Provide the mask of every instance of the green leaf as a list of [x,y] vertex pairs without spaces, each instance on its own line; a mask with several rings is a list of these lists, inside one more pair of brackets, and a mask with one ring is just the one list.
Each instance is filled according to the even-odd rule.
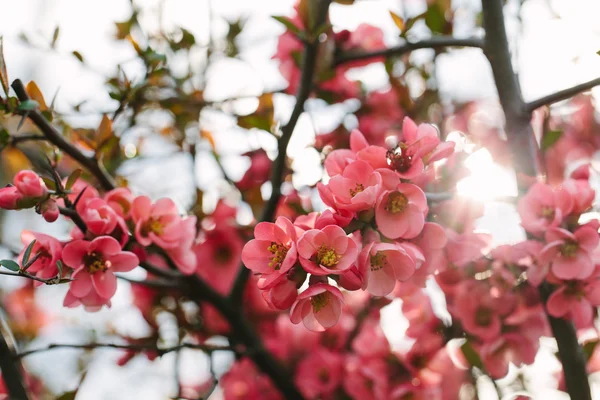
[[471,366],[476,367],[482,369],[483,365],[482,361],[479,355],[476,350],[472,347],[471,342],[467,340],[461,347],[461,350],[467,361]]
[[10,135],[6,129],[0,129],[0,151],[6,146],[7,146],[10,141]]
[[45,176],[42,176],[42,180],[43,180],[45,184],[48,189],[56,191],[57,188],[56,183],[52,178],[49,178]]
[[62,275],[63,268],[64,266],[61,260],[57,260],[56,264],[58,271],[57,276],[59,279]]
[[82,172],[82,170],[81,169],[76,169],[68,178],[65,187],[66,190],[70,190],[73,186],[77,180],[81,176]]
[[563,132],[562,130],[550,130],[545,133],[542,138],[541,141],[540,147],[542,152],[544,152],[551,148],[562,136]]
[[0,266],[2,266],[12,271],[18,272],[20,269],[20,267],[18,263],[12,260],[0,260]]
[[33,100],[28,100],[21,102],[18,107],[18,110],[23,111],[29,111],[34,110],[39,107],[39,103],[37,101]]
[[598,340],[594,340],[586,343],[582,346],[583,348],[583,350],[587,360],[589,360],[594,351],[596,346],[597,346],[599,341]]
[[297,36],[299,37],[303,37],[303,33],[292,21],[285,17],[281,16],[272,16],[272,18],[284,25],[289,31],[293,33]]
[[439,4],[435,3],[428,7],[427,11],[425,15],[425,21],[428,28],[434,33],[444,33],[444,29],[447,22],[445,18],[444,11]]
[[83,63],[84,61],[83,57],[80,52],[76,51],[73,51],[72,53],[79,61]]
[[0,83],[3,89],[6,96],[8,97],[9,89],[7,70],[5,61],[3,53],[3,37],[0,37]]
[[23,265],[27,265],[29,262],[32,250],[36,242],[35,238],[28,246],[25,251],[23,257],[23,262],[22,260]]

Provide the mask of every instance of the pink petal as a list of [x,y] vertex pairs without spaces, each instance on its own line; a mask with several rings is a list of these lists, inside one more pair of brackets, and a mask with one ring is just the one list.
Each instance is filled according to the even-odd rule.
[[70,292],[75,296],[80,298],[85,296],[91,291],[92,287],[92,280],[90,275],[87,271],[81,270],[76,271],[80,273],[73,274],[72,278],[74,279],[70,284]]
[[139,264],[139,260],[138,256],[131,252],[123,251],[108,258],[111,264],[111,270],[114,272],[128,272],[136,268]]
[[134,221],[136,222],[148,219],[150,216],[150,212],[152,205],[152,201],[146,196],[138,196],[133,200],[131,208],[131,215]]
[[108,236],[102,236],[92,240],[89,246],[89,252],[99,252],[105,256],[115,255],[121,251],[121,247],[118,241],[112,237]]
[[64,264],[71,268],[76,269],[80,267],[83,262],[83,258],[88,252],[91,243],[83,240],[74,240],[66,245],[63,250],[62,257]]
[[109,299],[115,294],[117,287],[117,279],[115,275],[110,271],[103,272],[97,272],[92,275],[92,279],[93,285],[95,289],[99,296],[105,299]]

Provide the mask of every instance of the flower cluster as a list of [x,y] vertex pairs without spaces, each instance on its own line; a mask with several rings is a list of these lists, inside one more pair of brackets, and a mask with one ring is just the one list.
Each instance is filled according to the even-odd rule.
[[36,211],[43,216],[46,221],[53,222],[59,217],[59,209],[55,200],[50,197],[50,193],[44,182],[40,176],[34,172],[29,170],[22,170],[16,174],[13,180],[13,184],[4,188],[0,188],[0,208],[11,210],[17,210],[35,207]]
[[[406,117],[397,147],[391,149],[370,145],[359,131],[352,132],[349,150],[336,150],[330,153],[325,161],[325,167],[330,178],[327,183],[319,183],[317,187],[322,200],[330,208],[321,214],[315,212],[296,218],[294,222],[285,217],[279,217],[275,223],[263,222],[255,226],[254,239],[247,243],[242,252],[242,259],[247,268],[259,275],[258,286],[267,302],[275,308],[282,310],[291,308],[291,320],[295,323],[303,322],[309,330],[321,331],[335,325],[340,318],[343,301],[341,288],[352,291],[362,289],[375,296],[386,296],[394,290],[396,282],[407,281],[425,264],[429,255],[444,247],[445,233],[438,225],[425,222],[428,211],[427,198],[419,185],[424,185],[434,177],[434,162],[443,159],[453,152],[453,143],[442,143],[434,126],[424,124],[418,126]],[[304,285],[308,275],[308,287],[299,294],[297,290]],[[422,279],[417,284],[425,284]]]

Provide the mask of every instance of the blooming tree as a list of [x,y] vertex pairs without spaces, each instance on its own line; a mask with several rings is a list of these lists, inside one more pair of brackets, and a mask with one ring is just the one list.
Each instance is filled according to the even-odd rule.
[[[476,397],[476,384],[483,376],[495,383],[512,369],[533,365],[543,337],[555,338],[562,369],[557,375],[557,386],[575,399],[591,399],[588,374],[598,371],[597,332],[590,338],[600,300],[599,220],[592,211],[596,194],[590,184],[591,158],[600,146],[591,98],[581,93],[600,83],[597,79],[528,103],[523,100],[509,52],[501,0],[482,1],[484,37],[454,38],[452,9],[443,1],[428,1],[422,14],[402,17],[392,12],[401,42],[388,47],[380,28],[362,23],[353,30],[339,30],[329,19],[330,0],[300,0],[288,16],[275,17],[285,28],[273,57],[287,83],[285,89],[256,96],[258,106],[252,114],[238,115],[228,104],[240,99],[206,101],[191,68],[185,75],[175,72],[170,62],[198,47],[194,35],[184,29],[145,38],[136,8],[127,21],[117,23],[117,39],[132,45],[146,73],[142,80],[131,80],[122,72],[107,81],[117,109],[103,117],[97,130],[75,127],[49,104],[35,82],[9,81],[0,48],[0,149],[6,155],[9,184],[0,190],[0,207],[5,210],[33,209],[48,223],[67,220],[70,232],[63,237],[26,230],[22,232],[22,246],[12,258],[0,260],[2,278],[21,277],[25,285],[3,296],[14,338],[5,328],[0,336],[1,399],[33,399],[51,396],[43,381],[26,371],[21,360],[55,348],[116,348],[123,352],[117,363],[123,366],[140,353],[150,360],[185,349],[233,353],[236,359],[224,375],[188,385],[175,373],[177,391],[172,398],[208,398],[219,385],[225,399],[456,399]],[[204,142],[228,185],[253,216],[243,224],[242,208],[222,197],[212,210],[203,206],[203,192],[198,189],[194,203],[184,212],[167,194],[153,196],[120,176],[128,148],[120,142],[157,109],[167,112],[169,125],[160,129],[163,139],[194,158]],[[429,88],[417,96],[408,89],[416,72],[425,84],[436,57],[450,47],[480,47],[490,62],[506,122],[504,129],[470,132],[472,118],[482,105],[473,103],[436,113],[440,93]],[[81,308],[90,313],[109,308],[118,288],[130,288],[133,305],[145,319],[150,333],[145,337],[132,337],[116,332],[112,341],[57,343],[38,349],[27,344],[50,319],[32,299],[42,285],[55,285],[64,307]],[[526,236],[519,242],[494,247],[489,233],[478,231],[476,221],[485,212],[483,203],[459,195],[456,184],[468,174],[462,163],[469,154],[465,145],[488,149],[495,161],[515,170],[519,193],[514,201]],[[323,178],[304,189],[289,184],[293,173],[286,151],[306,103],[315,98],[332,105],[353,104],[354,126],[343,123],[331,132],[317,132],[314,148],[322,159]],[[240,179],[231,178],[221,159],[217,137],[197,124],[206,110],[227,114],[246,130],[266,132],[277,140],[277,154],[259,146],[244,155],[250,165]],[[408,326],[405,333],[411,344],[406,350],[393,347],[381,326],[381,310],[398,298]],[[348,71],[383,63],[390,83],[387,89],[368,91]],[[295,104],[288,120],[276,121],[273,97],[295,95]],[[162,337],[160,312],[171,315],[177,327],[179,342],[167,346]],[[240,21],[230,24],[225,55],[236,56],[236,38],[242,27]],[[570,98],[577,111],[568,116],[553,113],[549,105]],[[435,48],[434,58],[422,65],[407,57],[413,50]],[[430,288],[444,298],[448,317],[441,316]],[[423,23],[432,36],[417,41],[412,30]],[[497,384],[498,397],[528,392]],[[25,164],[13,168],[14,153],[25,157]],[[214,345],[213,337],[225,337],[227,345]],[[447,134],[462,130],[460,141]],[[76,398],[76,390],[59,398]],[[72,55],[85,64],[80,52]]]

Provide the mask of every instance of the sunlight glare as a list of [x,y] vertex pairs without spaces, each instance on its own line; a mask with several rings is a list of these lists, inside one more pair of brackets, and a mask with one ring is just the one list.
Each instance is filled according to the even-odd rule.
[[483,201],[505,196],[515,196],[517,193],[516,181],[513,173],[509,170],[499,165],[493,161],[491,155],[487,149],[481,149],[476,151],[467,158],[464,165],[470,170],[470,176],[459,181],[457,185],[457,191],[459,195],[470,197],[477,200]]

